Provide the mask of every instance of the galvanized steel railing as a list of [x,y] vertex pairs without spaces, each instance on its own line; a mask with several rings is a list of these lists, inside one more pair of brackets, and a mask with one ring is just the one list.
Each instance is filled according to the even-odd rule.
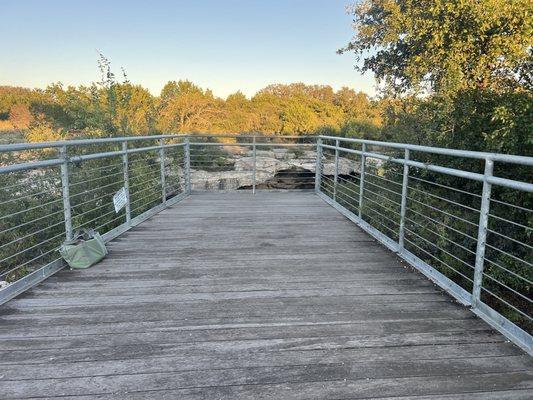
[[[316,140],[303,137],[270,137],[247,135],[161,135],[77,140],[59,142],[25,143],[0,146],[0,282],[7,286],[0,290],[0,304],[6,301],[46,278],[64,266],[58,252],[61,243],[72,238],[75,231],[81,228],[93,228],[99,230],[106,240],[110,240],[169,205],[178,201],[195,189],[226,189],[223,184],[229,182],[231,188],[249,189],[254,193],[257,188],[277,187],[271,179],[283,168],[284,180],[293,186],[297,183],[313,187]],[[291,149],[293,156],[296,149],[309,153],[306,167],[311,170],[304,179],[291,169],[287,149]],[[125,207],[117,213],[113,206],[112,197],[122,187],[127,194]],[[267,150],[280,156],[273,167],[262,154]]]
[[[186,137],[174,135],[78,140],[47,143],[25,143],[0,146],[0,281],[9,284],[0,291],[0,304],[19,294],[62,268],[64,264],[57,250],[63,241],[72,239],[74,231],[83,228],[95,228],[103,234],[105,240],[110,240],[171,204],[177,202],[190,192],[189,172],[189,142]],[[112,197],[122,187],[127,193],[125,207],[117,213],[114,208]]]
[[[477,152],[325,136],[318,138],[315,191],[326,201],[356,223],[382,243],[454,296],[460,302],[471,307],[474,312],[533,355],[533,302],[531,295],[533,276],[533,183],[494,175],[495,163],[505,167],[498,171],[507,176],[531,179],[532,157]],[[356,174],[341,174],[339,166],[348,163],[358,165]],[[322,164],[327,160],[333,161],[336,169],[325,173]]]
[[[59,245],[79,228],[92,227],[100,230],[106,240],[110,240],[168,206],[181,200],[193,190],[248,189],[255,194],[256,189],[283,188],[314,189],[319,196],[473,310],[477,314],[529,352],[533,354],[531,284],[533,280],[533,197],[533,184],[529,181],[533,158],[335,137],[270,137],[250,135],[163,135],[157,136],[79,140],[48,143],[25,143],[0,146],[0,281],[8,281],[9,285],[0,290],[0,305],[64,267],[57,251]],[[128,194],[125,208],[116,213],[110,198],[123,186]]]

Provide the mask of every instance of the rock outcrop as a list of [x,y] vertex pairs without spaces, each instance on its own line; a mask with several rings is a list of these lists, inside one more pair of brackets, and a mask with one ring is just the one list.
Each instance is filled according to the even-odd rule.
[[[263,186],[271,187],[272,182],[276,181],[276,176],[280,175],[278,181],[283,181],[284,188],[290,188],[290,182],[282,177],[290,173],[292,177],[300,177],[308,182],[310,173],[314,175],[316,162],[316,153],[312,151],[300,151],[296,152],[283,148],[270,150],[256,150],[256,184],[259,188]],[[237,154],[227,154],[233,161],[234,169],[223,171],[208,171],[191,167],[191,189],[196,190],[232,190],[241,188],[252,187],[254,159],[251,151],[241,155]],[[358,164],[351,160],[340,157],[338,163],[338,175],[347,175],[358,171]],[[331,160],[323,158],[323,175],[334,175],[335,163]],[[293,178],[293,187],[302,187],[302,182],[298,182],[297,178]]]

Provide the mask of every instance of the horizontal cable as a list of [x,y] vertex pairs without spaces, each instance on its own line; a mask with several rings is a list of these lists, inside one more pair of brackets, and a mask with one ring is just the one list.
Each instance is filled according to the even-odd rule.
[[486,257],[484,257],[484,260],[489,262],[489,263],[514,276],[519,279],[523,280],[525,282],[530,285],[533,285],[533,281],[531,281],[524,277],[516,273],[501,265]]
[[[151,196],[156,196],[155,199],[161,199],[162,191],[154,191],[145,196],[142,196],[138,198],[131,202],[130,201],[130,206],[139,202],[140,201],[145,199]],[[144,190],[137,193],[139,194],[147,191],[149,189],[146,189]]]
[[497,299],[503,303],[507,306],[514,310],[528,319],[528,320],[533,321],[533,318],[505,300],[497,295],[491,291],[482,286],[481,289],[485,292]]
[[[340,187],[342,188],[337,188],[336,192],[337,196],[339,194],[344,194],[349,197],[358,202],[359,194],[348,188]],[[351,194],[356,196],[358,197],[353,197],[349,195]]]
[[[33,198],[42,195],[46,194],[50,194],[51,191],[52,190],[48,189],[43,191],[35,193],[31,193],[26,195],[16,197],[2,202],[0,202],[0,206],[11,203],[23,200],[30,198]],[[54,189],[56,189],[60,190],[60,188],[58,187]]]
[[10,228],[8,228],[2,231],[0,231],[0,234],[5,234],[16,229],[18,229],[22,227],[30,224],[34,224],[37,221],[44,219],[49,218],[60,213],[62,214],[64,210],[58,210],[58,211],[51,213],[35,219],[18,225]]
[[[352,193],[357,196],[359,196],[359,191],[356,191],[346,186],[342,186],[336,189],[337,190],[343,190],[348,191]],[[333,182],[335,181],[333,179],[326,176],[324,176],[325,179],[329,179],[332,183]],[[335,185],[331,184],[331,187],[334,188],[334,186]]]
[[[349,175],[351,179],[344,178],[342,175],[339,175],[338,178],[341,179],[345,180],[347,182],[352,183],[356,185],[360,185],[360,174],[358,173],[354,174],[347,174]],[[312,170],[311,173],[313,173]],[[352,181],[355,180],[357,181]]]
[[445,201],[448,203],[456,205],[475,212],[480,214],[480,210],[474,208],[454,201],[443,197],[438,196],[414,187],[409,185],[409,189],[412,190],[419,192],[423,194],[440,200]]
[[470,235],[457,229],[447,225],[440,221],[436,220],[417,211],[409,207],[406,207],[406,210],[408,210],[432,222],[451,230],[468,238],[474,240],[477,244],[477,238]]
[[[143,200],[149,197],[154,197],[154,199],[161,199],[162,195],[162,191],[151,191],[147,193],[149,194],[144,193],[146,194],[142,196],[140,196],[133,201],[130,202],[130,208],[132,204],[133,205],[137,204],[138,202]],[[144,192],[139,192],[139,194],[142,193]],[[146,192],[146,191],[147,190],[143,191]]]
[[[157,203],[157,205],[162,204],[159,202],[161,201],[156,198],[153,198],[155,199],[146,202],[141,205],[136,207],[137,208],[133,208],[131,212],[133,213],[134,212],[145,207],[150,204],[158,202]],[[147,196],[144,198],[148,198],[150,196]],[[149,208],[151,209],[152,208],[154,207]],[[145,211],[148,211],[149,209],[148,210]],[[155,205],[154,206],[155,208]]]
[[486,243],[486,246],[498,252],[515,260],[515,261],[523,263],[531,267],[533,267],[533,264],[512,254],[498,248],[488,243]]
[[88,221],[86,221],[76,226],[75,228],[78,229],[96,221],[102,218],[111,214],[115,214],[116,213],[114,209],[106,213],[100,215]]
[[129,191],[131,196],[134,197],[148,189],[157,190],[162,187],[161,182],[162,181],[153,179],[154,180],[149,180],[145,181],[141,184],[138,184],[132,187],[130,187],[130,191]]
[[131,155],[128,159],[128,165],[134,165],[138,163],[143,162],[147,164],[151,163],[156,164],[158,163],[158,160],[159,156],[157,155],[155,156],[147,157],[143,158],[139,157],[138,159],[131,159],[132,157]]
[[445,250],[429,240],[419,235],[407,227],[405,227],[405,230],[415,236],[424,241],[435,248],[439,251],[443,252],[457,261],[470,268],[473,270],[476,268],[465,261]]
[[[385,224],[384,224],[374,217],[372,215],[364,214],[362,219],[365,220],[369,219],[380,225],[380,226],[384,228],[391,233],[393,234],[388,237],[393,237],[398,235],[399,234]],[[374,225],[373,227],[379,230],[379,228],[376,228]]]
[[21,214],[30,211],[44,207],[58,202],[62,202],[62,198],[58,198],[58,199],[42,204],[32,207],[19,211],[14,213],[1,216],[0,215],[0,220],[7,218],[13,217]]
[[112,182],[112,183],[101,186],[81,192],[70,195],[70,199],[72,199],[82,195],[86,195],[90,193],[93,193],[100,190],[113,186],[117,186],[123,182],[122,180],[117,180],[119,181]]
[[519,241],[518,240],[511,237],[505,235],[499,232],[489,229],[487,229],[487,232],[497,235],[501,237],[509,240],[519,245],[521,245],[528,248],[533,250],[533,246],[530,245]]
[[69,186],[72,187],[77,186],[83,184],[85,184],[96,181],[109,178],[110,177],[118,175],[123,175],[124,173],[123,171],[119,171],[119,172],[103,175],[105,176],[100,176],[96,178],[90,179],[84,181],[74,182],[75,183],[69,182]]
[[146,164],[142,164],[132,167],[129,168],[129,173],[132,174],[138,173],[140,171],[144,173],[146,171],[153,171],[160,170],[161,166],[161,164],[157,163],[155,164],[150,164],[152,165]]
[[522,211],[529,212],[533,212],[533,209],[529,209],[524,207],[513,204],[499,200],[498,200],[491,198],[490,201],[493,202],[504,205],[516,208]]
[[7,243],[0,245],[0,249],[18,242],[21,240],[25,239],[32,236],[45,231],[49,229],[64,223],[64,221],[60,221],[60,222],[53,224],[39,230],[33,232],[24,236],[18,238]]
[[4,272],[0,274],[0,277],[6,276],[11,273],[33,262],[38,259],[50,254],[53,252],[58,251],[58,247],[56,247],[52,249],[33,258],[15,267],[8,271]]
[[[363,195],[363,199],[366,200],[367,200],[377,205],[381,208],[385,210],[389,211],[394,214],[400,216],[400,212],[389,208],[367,197]],[[364,211],[364,206],[363,209]]]
[[514,289],[499,281],[488,274],[487,274],[483,272],[483,276],[500,285],[513,293],[518,296],[522,298],[526,301],[533,304],[533,300],[517,291]]
[[106,199],[106,198],[114,195],[114,193],[112,192],[106,192],[108,193],[104,193],[102,196],[98,197],[94,197],[84,201],[80,203],[75,204],[71,204],[71,209],[74,209],[80,207],[89,203],[96,202]]
[[[6,191],[10,189],[16,188],[21,186],[26,187],[28,186],[29,182],[23,181],[24,182],[19,182],[15,184],[0,187],[1,190]],[[44,176],[38,177],[40,181],[39,183],[43,183],[48,182],[52,180],[57,180],[58,182],[57,183],[59,187],[60,181],[60,176],[58,175],[56,176]],[[35,178],[33,177],[27,177],[27,180],[32,180]]]
[[102,208],[107,207],[112,207],[114,203],[108,202],[105,203],[95,207],[90,208],[90,209],[83,212],[79,214],[72,215],[72,218],[79,218],[85,215],[93,212]]
[[[134,185],[130,185],[130,194],[134,195],[139,193],[145,190],[147,186],[149,188],[153,188],[160,187],[161,185],[161,180],[156,178],[152,178],[141,182],[140,182]],[[142,188],[139,191],[138,188]]]
[[[82,164],[82,166],[78,167],[74,167],[79,169],[79,171],[74,170],[74,168],[69,169],[69,175],[75,175],[86,172],[91,172],[103,170],[115,167],[122,166],[122,161],[121,163],[111,164],[103,165],[105,166],[95,167],[91,168],[86,165]],[[89,171],[86,171],[87,168],[89,168]]]
[[115,222],[116,221],[122,218],[124,218],[124,215],[119,215],[121,216],[118,216],[112,220],[109,221],[103,224],[99,225],[94,229],[97,230],[105,226]]
[[473,222],[449,213],[427,204],[420,201],[411,197],[407,196],[407,199],[417,203],[433,210],[453,218],[471,225],[472,226],[477,227],[478,225],[479,224]]
[[378,193],[372,191],[366,187],[364,189],[364,193],[370,193],[378,197],[391,203],[395,206],[401,207],[401,203],[398,203],[391,199],[385,196]]
[[526,230],[533,231],[533,228],[516,222],[508,220],[502,217],[497,216],[493,214],[489,213],[489,216],[497,219],[506,223],[512,224],[512,225],[520,227]]
[[[365,176],[367,175],[383,180],[393,184],[397,185],[401,187],[402,185],[402,183],[399,183],[388,179],[380,176],[378,175],[373,174],[367,171],[365,171]],[[368,180],[365,180],[365,184],[367,181]]]
[[429,184],[444,188],[450,190],[456,191],[460,193],[476,197],[481,198],[481,195],[474,193],[468,192],[460,189],[445,185],[430,181],[417,177],[410,175],[409,174],[409,179],[413,179]]
[[[346,197],[358,203],[358,199],[354,198],[348,194],[344,192],[340,191],[337,191],[336,194],[337,197],[342,196]],[[346,201],[346,199],[343,200]]]
[[65,232],[62,232],[58,234],[41,242],[24,249],[16,253],[12,254],[1,260],[0,259],[0,263],[3,262],[7,261],[7,260],[22,254],[37,247],[56,239],[60,237],[65,235]]
[[158,165],[157,169],[156,167],[147,169],[130,170],[129,173],[130,181],[135,180],[139,175],[141,176],[152,175],[158,173],[160,174],[161,169]]
[[393,220],[389,217],[382,214],[375,209],[370,206],[367,205],[365,209],[363,206],[363,215],[366,215],[366,211],[370,211],[374,213],[385,219],[391,223],[399,227],[400,226],[399,222]]
[[364,185],[366,185],[368,184],[376,187],[380,189],[380,190],[384,190],[393,194],[400,197],[402,196],[402,193],[399,193],[395,191],[378,185],[368,180],[364,180]]
[[458,271],[454,268],[438,258],[433,255],[424,249],[417,245],[406,237],[405,236],[404,240],[424,253],[436,261],[440,263],[446,267],[450,269],[471,283],[473,283],[473,280],[464,274]]
[[430,229],[426,226],[419,223],[414,220],[413,220],[406,216],[405,219],[410,222],[413,223],[424,230],[426,230],[437,236],[470,253],[470,254],[474,255],[477,253],[458,243],[457,243],[450,239]]

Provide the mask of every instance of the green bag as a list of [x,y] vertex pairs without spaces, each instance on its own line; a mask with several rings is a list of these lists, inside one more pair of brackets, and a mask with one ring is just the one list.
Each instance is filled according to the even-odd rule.
[[61,255],[71,268],[76,269],[85,269],[95,264],[104,258],[108,253],[103,239],[97,231],[84,229],[75,233],[74,240],[64,242],[59,249]]

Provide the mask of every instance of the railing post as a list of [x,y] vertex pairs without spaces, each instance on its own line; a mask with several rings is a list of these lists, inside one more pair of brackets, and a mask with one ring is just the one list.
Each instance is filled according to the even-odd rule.
[[60,149],[60,156],[63,161],[61,165],[62,198],[63,200],[64,217],[66,238],[68,240],[72,240],[73,238],[72,220],[70,199],[69,184],[69,176],[68,161],[67,146],[62,146]]
[[487,179],[493,175],[494,162],[490,159],[485,159],[485,167],[480,214],[479,220],[475,267],[472,300],[472,306],[476,307],[480,300],[482,283],[483,277],[484,261],[488,223],[490,205],[491,189],[491,185]]
[[166,204],[166,189],[165,168],[165,160],[164,143],[164,139],[159,139],[160,145],[159,151],[160,165],[160,176],[162,188],[162,204]]
[[257,160],[256,155],[256,137],[254,134],[253,139],[253,166],[252,185],[252,194],[256,195],[255,194],[256,188],[256,164]]
[[128,145],[127,141],[122,141],[122,149],[123,155],[122,153],[123,174],[124,186],[126,193],[126,204],[125,208],[126,216],[126,222],[128,226],[131,224],[131,210],[130,199],[129,176],[129,170],[128,149]]
[[335,160],[334,179],[333,198],[334,201],[336,201],[336,197],[338,180],[338,173],[339,153],[339,142],[338,138],[335,142]]
[[319,193],[320,191],[321,182],[322,160],[322,138],[317,138],[316,155],[315,177],[315,193]]
[[399,238],[399,253],[403,250],[404,246],[405,226],[405,220],[407,200],[408,189],[408,185],[409,167],[407,163],[409,159],[410,155],[409,149],[405,149],[404,158],[403,174],[402,189],[401,206],[400,213]]
[[359,218],[362,218],[362,206],[363,202],[364,182],[365,178],[366,162],[366,154],[365,156],[366,148],[366,143],[362,143],[361,165],[360,166],[360,182],[359,195],[358,214]]
[[190,168],[190,143],[189,138],[185,138],[184,153],[184,168],[185,190],[188,195],[189,194],[191,193],[191,189]]

